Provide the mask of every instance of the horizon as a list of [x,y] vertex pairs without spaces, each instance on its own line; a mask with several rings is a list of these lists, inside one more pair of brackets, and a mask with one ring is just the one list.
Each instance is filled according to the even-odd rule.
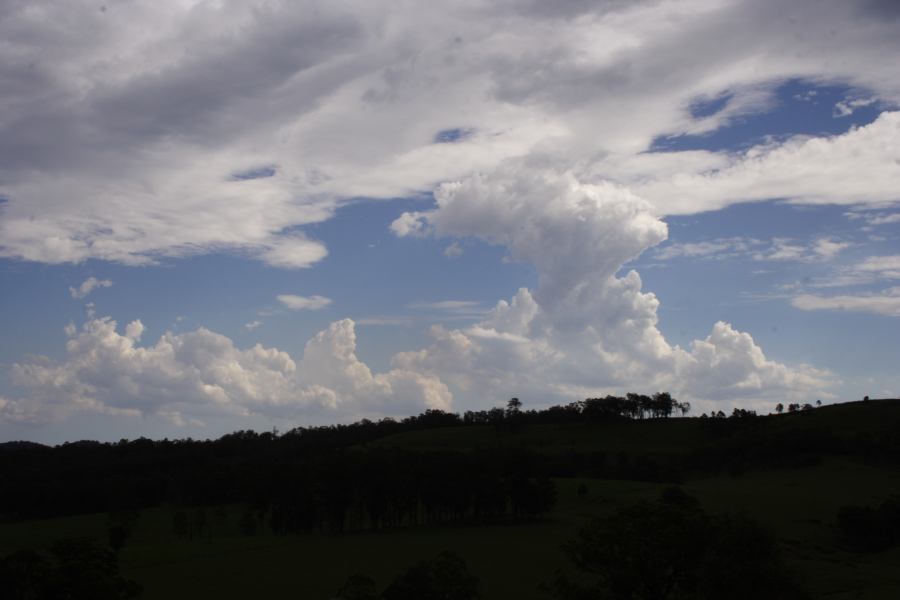
[[669,392],[699,413],[737,408],[769,413],[777,403],[833,403],[900,396],[900,74],[887,57],[900,55],[900,4],[885,1],[780,3],[745,0],[653,1],[630,3],[460,3],[427,7],[374,3],[243,3],[28,4],[4,9],[0,32],[10,48],[0,63],[5,92],[0,119],[0,441],[218,438],[228,432],[344,423],[442,410],[459,413],[504,405],[511,396],[536,409],[609,394]]

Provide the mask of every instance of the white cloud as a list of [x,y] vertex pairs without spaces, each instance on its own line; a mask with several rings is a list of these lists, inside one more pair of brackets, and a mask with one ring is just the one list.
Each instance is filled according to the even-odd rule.
[[86,297],[95,289],[103,287],[110,287],[113,283],[111,280],[107,279],[100,280],[95,277],[91,276],[83,282],[77,287],[69,287],[70,296],[75,299],[82,299]]
[[410,318],[401,316],[371,316],[354,319],[356,326],[406,326],[410,325],[412,321]]
[[750,257],[756,260],[789,261],[809,262],[831,260],[852,244],[828,238],[819,238],[809,242],[800,242],[784,238],[775,238],[768,241],[743,237],[734,237],[730,238],[719,238],[707,241],[668,244],[659,248],[654,254],[654,258],[661,260],[669,260],[675,258],[711,258],[718,259]]
[[873,217],[869,222],[873,225],[882,225],[889,224],[900,223],[900,213],[894,213],[885,215]]
[[657,162],[652,158],[637,157],[632,160],[648,162],[646,169],[621,180],[632,185],[634,190],[651,201],[660,214],[682,214],[719,209],[736,202],[784,198],[797,203],[858,205],[891,203],[900,200],[900,170],[895,167],[900,158],[900,112],[884,112],[871,124],[831,138],[796,137],[780,143],[752,148],[743,154],[731,157],[717,155],[718,164],[711,168],[699,161],[696,169],[685,169],[670,176],[659,177],[655,171]]
[[816,255],[826,260],[832,259],[851,245],[850,243],[837,241],[829,238],[819,238],[815,243],[813,249]]
[[479,301],[459,300],[445,300],[434,302],[409,304],[407,307],[420,310],[430,310],[442,312],[457,313],[485,313]]
[[[100,259],[134,265],[213,251],[240,252],[277,267],[307,267],[326,256],[325,246],[298,233],[298,228],[330,218],[341,203],[354,198],[395,198],[432,189],[435,184],[492,169],[508,158],[526,156],[574,171],[582,182],[611,179],[634,186],[662,215],[708,210],[738,201],[777,197],[806,202],[868,203],[897,201],[897,114],[884,114],[874,124],[832,139],[799,139],[755,149],[740,157],[700,152],[665,155],[645,152],[657,136],[706,132],[772,105],[775,86],[790,78],[843,83],[868,91],[887,107],[900,101],[900,76],[887,57],[900,53],[896,24],[869,3],[812,0],[791,2],[695,0],[684,2],[566,3],[552,9],[532,2],[468,2],[395,6],[389,2],[198,2],[175,4],[138,0],[99,11],[91,1],[22,3],[4,8],[0,37],[6,44],[0,75],[5,87],[0,106],[0,211],[0,256],[52,263]],[[698,99],[726,98],[723,109],[713,115],[691,115]],[[435,143],[438,132],[465,131],[454,143]]]
[[900,255],[887,255],[883,256],[872,256],[867,258],[856,266],[856,270],[866,273],[870,273],[884,279],[900,279]]
[[262,321],[256,320],[249,322],[244,325],[244,328],[249,331],[253,331],[263,324]]
[[276,299],[290,310],[319,310],[326,307],[332,303],[331,299],[318,295],[307,297],[289,294],[279,294]]
[[21,399],[0,398],[0,420],[43,422],[82,412],[104,413],[129,416],[158,415],[180,423],[198,423],[211,416],[256,414],[274,417],[296,417],[301,414],[326,416],[330,418],[379,414],[406,414],[428,408],[449,409],[452,398],[445,385],[433,377],[400,369],[374,374],[356,356],[354,322],[348,319],[333,323],[309,341],[299,362],[284,352],[258,344],[242,351],[229,338],[202,328],[183,334],[166,333],[152,346],[138,345],[144,327],[138,320],[128,324],[124,335],[118,334],[115,322],[107,317],[87,321],[80,331],[69,331],[66,360],[57,363],[37,358],[13,365],[13,382],[28,392]]
[[894,317],[900,317],[900,288],[896,287],[887,290],[879,295],[872,294],[864,295],[842,295],[826,297],[811,295],[801,295],[792,299],[792,305],[797,308],[808,311],[821,310],[840,311],[865,312]]
[[762,245],[762,241],[749,238],[734,237],[732,238],[720,238],[708,241],[677,243],[671,243],[661,247],[654,253],[654,258],[661,260],[669,260],[675,258],[711,258],[722,259],[737,256],[748,253],[753,248]]
[[760,399],[771,393],[801,396],[822,388],[829,380],[828,374],[802,365],[790,367],[768,360],[749,334],[738,332],[726,323],[717,323],[708,339],[695,341],[690,351],[669,344],[657,327],[657,298],[641,291],[641,279],[634,270],[618,277],[620,266],[667,237],[666,225],[652,214],[648,204],[619,186],[583,184],[571,173],[531,169],[527,163],[511,162],[492,172],[442,186],[436,194],[437,208],[414,217],[439,235],[472,236],[506,246],[515,260],[531,262],[536,268],[540,281],[536,290],[521,289],[510,302],[502,301],[476,325],[462,329],[432,328],[433,343],[425,349],[394,355],[393,366],[437,376],[466,398],[499,400],[510,395],[532,396],[544,403],[639,387],[669,390],[697,400]]
[[464,251],[458,242],[453,242],[445,248],[443,252],[444,256],[451,258],[456,258],[462,255]]
[[852,114],[856,109],[868,106],[877,103],[877,98],[855,98],[837,102],[834,108],[833,115],[836,118],[848,116]]

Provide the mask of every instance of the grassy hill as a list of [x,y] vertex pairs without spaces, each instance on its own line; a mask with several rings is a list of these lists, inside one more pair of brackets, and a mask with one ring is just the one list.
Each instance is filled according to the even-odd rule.
[[[699,499],[709,513],[745,512],[773,530],[788,563],[814,598],[872,599],[900,597],[900,548],[876,553],[852,553],[838,545],[834,528],[838,507],[849,504],[873,506],[900,491],[900,464],[859,449],[900,433],[900,400],[886,400],[833,405],[786,415],[759,417],[753,422],[712,423],[698,417],[589,424],[528,425],[510,430],[483,425],[452,427],[405,432],[357,445],[352,452],[365,452],[377,448],[398,448],[410,451],[483,451],[499,448],[527,448],[552,458],[594,453],[641,455],[681,466],[682,490]],[[239,534],[239,506],[210,508],[210,535],[192,541],[177,537],[172,530],[173,506],[143,510],[133,535],[121,553],[123,574],[144,585],[144,598],[329,598],[352,572],[368,573],[383,585],[414,562],[448,549],[460,554],[480,580],[484,598],[549,599],[538,587],[558,572],[572,569],[559,547],[585,523],[641,499],[654,498],[670,484],[663,482],[577,477],[555,477],[558,500],[552,512],[543,520],[485,525],[437,526],[335,534],[274,535],[264,529],[251,537]],[[107,517],[104,513],[49,519],[0,523],[0,555],[17,547],[42,547],[60,537],[89,534],[105,540]],[[827,438],[826,446],[784,448],[780,452],[800,452],[815,459],[777,464],[747,459],[747,448],[760,441]],[[694,457],[737,449],[743,468],[684,468]]]

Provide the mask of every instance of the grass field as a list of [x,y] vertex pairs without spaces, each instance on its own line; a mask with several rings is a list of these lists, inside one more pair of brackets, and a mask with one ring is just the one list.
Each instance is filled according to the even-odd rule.
[[[666,484],[611,480],[557,479],[558,503],[547,519],[535,523],[410,529],[337,535],[316,534],[278,537],[263,532],[252,537],[237,534],[238,509],[209,510],[213,534],[207,539],[188,541],[177,539],[172,532],[173,507],[143,511],[133,536],[121,554],[123,574],[143,584],[146,599],[208,598],[291,598],[328,599],[350,574],[361,571],[375,578],[380,586],[415,562],[451,549],[463,557],[480,580],[484,599],[516,598],[523,600],[549,598],[538,587],[559,569],[570,569],[560,545],[588,520],[644,498],[655,498]],[[721,476],[685,481],[682,489],[699,499],[709,513],[747,512],[775,531],[786,559],[815,598],[844,599],[900,599],[900,549],[875,554],[853,554],[838,549],[833,528],[837,507],[848,504],[875,505],[891,494],[900,494],[900,469],[860,464],[845,458],[829,458],[818,464],[801,468],[747,471],[737,477]],[[409,433],[381,440],[376,444],[425,449],[490,447],[497,444],[519,444],[554,452],[573,448],[679,454],[694,446],[698,435],[698,420],[681,419],[598,428],[587,426],[538,426],[500,440],[490,427],[449,429]],[[41,547],[66,536],[94,536],[105,540],[106,515],[85,515],[26,522],[0,523],[0,553],[19,547]],[[897,406],[872,409],[877,413],[860,416],[861,407],[848,405],[780,419],[778,427],[834,426],[854,435],[861,431],[886,431],[896,423]],[[583,498],[576,491],[583,482],[589,491]]]

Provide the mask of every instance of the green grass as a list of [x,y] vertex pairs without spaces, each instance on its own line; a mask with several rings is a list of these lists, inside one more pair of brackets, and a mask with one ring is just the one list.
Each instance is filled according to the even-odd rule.
[[[278,537],[267,534],[245,537],[237,534],[238,509],[208,513],[214,534],[206,540],[184,541],[173,537],[171,507],[143,511],[133,537],[120,556],[123,573],[144,585],[146,599],[216,598],[329,598],[351,573],[362,572],[374,577],[381,586],[415,562],[452,549],[461,555],[481,581],[484,599],[547,600],[538,587],[559,569],[571,569],[560,547],[583,523],[636,501],[656,497],[664,484],[610,480],[558,479],[558,504],[548,519],[540,522],[488,526],[441,527],[332,535],[320,534]],[[818,465],[801,468],[768,470],[752,469],[736,477],[724,476],[690,480],[682,486],[712,513],[747,512],[775,531],[786,559],[815,598],[876,600],[900,598],[900,549],[874,554],[850,554],[837,548],[833,527],[837,508],[847,504],[875,505],[891,494],[900,494],[900,469],[859,464],[846,459],[828,458]],[[369,446],[399,447],[415,450],[494,448],[498,445],[519,446],[560,454],[568,450],[620,452],[674,456],[705,443],[694,418],[597,426],[579,425],[525,427],[515,434],[497,435],[492,427],[468,427],[406,433],[385,438]],[[840,435],[887,433],[900,422],[900,402],[872,402],[825,407],[801,414],[771,417],[775,427],[784,431],[826,427]],[[106,515],[84,515],[65,518],[0,524],[0,553],[23,546],[42,547],[61,537],[86,535],[105,539]],[[588,496],[581,498],[576,491],[582,482],[588,486]]]
[[[549,519],[536,523],[489,526],[443,527],[331,535],[320,534],[278,537],[265,534],[245,538],[235,533],[236,511],[210,517],[215,533],[209,540],[181,541],[171,535],[171,509],[144,510],[134,536],[121,555],[124,574],[144,584],[146,599],[209,597],[327,598],[354,572],[366,572],[383,585],[411,564],[447,549],[457,551],[480,579],[485,598],[547,599],[537,588],[557,570],[570,568],[559,546],[585,522],[633,502],[657,496],[665,485],[630,481],[557,479],[559,503]],[[837,550],[831,529],[837,507],[849,503],[876,504],[890,494],[900,493],[900,471],[866,466],[834,459],[811,468],[753,472],[735,478],[721,477],[689,482],[682,487],[700,500],[710,513],[746,511],[776,531],[787,560],[816,598],[900,598],[900,552],[859,555]],[[1,547],[44,546],[55,538],[71,535],[92,535],[102,538],[107,519],[101,514],[0,525]],[[580,498],[576,490],[583,481],[589,489],[586,498]]]

